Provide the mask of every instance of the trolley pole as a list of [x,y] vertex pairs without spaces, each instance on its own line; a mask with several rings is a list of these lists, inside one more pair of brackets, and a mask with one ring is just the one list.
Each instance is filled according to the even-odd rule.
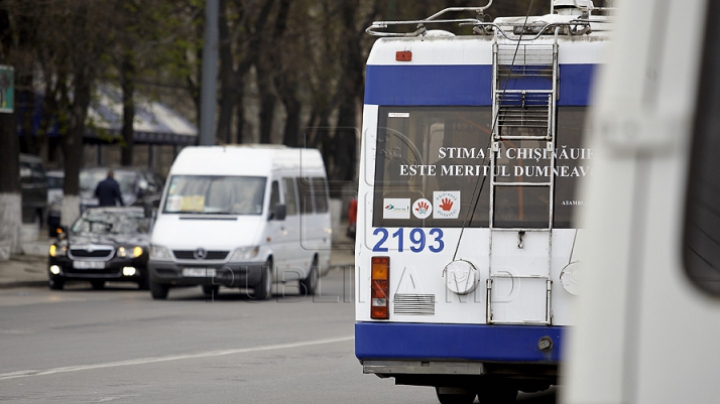
[[205,14],[205,26],[203,50],[201,94],[201,108],[199,142],[200,145],[214,145],[216,136],[215,129],[215,120],[217,84],[217,63],[219,48],[218,32],[219,10],[219,0],[207,0]]

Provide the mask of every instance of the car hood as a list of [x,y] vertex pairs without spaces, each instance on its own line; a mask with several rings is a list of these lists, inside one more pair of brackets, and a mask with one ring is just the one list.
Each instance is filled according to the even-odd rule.
[[136,234],[93,234],[71,235],[69,242],[70,245],[103,245],[126,246],[135,246],[148,247],[150,243],[150,238],[149,234],[138,233]]
[[173,249],[194,249],[201,248],[216,250],[230,250],[240,247],[254,246],[259,245],[259,237],[266,220],[265,216],[246,216],[210,217],[169,214],[163,214],[158,216],[153,228],[152,239],[152,244],[167,247]]

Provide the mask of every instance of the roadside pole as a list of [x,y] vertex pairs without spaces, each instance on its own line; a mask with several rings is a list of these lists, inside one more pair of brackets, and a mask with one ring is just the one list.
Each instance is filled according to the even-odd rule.
[[215,115],[217,100],[217,62],[219,50],[218,30],[219,12],[219,0],[207,0],[206,7],[205,30],[204,36],[202,70],[201,97],[200,136],[199,144],[205,146],[214,145],[216,136],[215,129]]

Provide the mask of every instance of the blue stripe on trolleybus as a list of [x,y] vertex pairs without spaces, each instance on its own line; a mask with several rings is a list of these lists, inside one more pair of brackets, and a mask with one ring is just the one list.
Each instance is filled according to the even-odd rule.
[[[398,106],[491,106],[492,65],[418,65],[408,66],[386,65],[368,65],[366,75],[365,104],[370,105]],[[592,64],[560,64],[559,106],[583,106],[588,105],[590,89],[596,66]],[[523,82],[521,87],[525,89],[532,88],[549,88],[549,80],[540,78],[534,83]],[[506,88],[513,89],[513,80]]]
[[[400,360],[441,359],[481,361],[555,363],[560,361],[563,327],[496,325],[391,323],[371,322],[358,322],[355,326],[355,335],[356,355],[358,359],[393,359]],[[547,353],[540,351],[538,341],[543,337],[550,337],[553,342],[553,349]]]

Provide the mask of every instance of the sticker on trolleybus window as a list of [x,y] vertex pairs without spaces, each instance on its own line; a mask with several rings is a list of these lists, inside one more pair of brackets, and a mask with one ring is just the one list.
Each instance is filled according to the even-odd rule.
[[410,219],[411,203],[409,198],[385,198],[383,201],[383,219]]
[[433,206],[433,218],[438,219],[456,219],[459,217],[460,207],[460,201],[461,191],[433,191],[433,197],[434,201]]
[[412,214],[419,219],[424,219],[428,218],[431,214],[433,210],[432,203],[428,199],[424,198],[420,198],[413,203],[412,210]]

